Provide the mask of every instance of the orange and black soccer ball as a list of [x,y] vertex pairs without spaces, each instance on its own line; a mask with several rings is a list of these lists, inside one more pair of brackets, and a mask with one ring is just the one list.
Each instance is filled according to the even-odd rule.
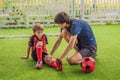
[[94,59],[91,57],[87,57],[83,58],[80,64],[82,71],[88,73],[94,71],[96,67],[96,63]]

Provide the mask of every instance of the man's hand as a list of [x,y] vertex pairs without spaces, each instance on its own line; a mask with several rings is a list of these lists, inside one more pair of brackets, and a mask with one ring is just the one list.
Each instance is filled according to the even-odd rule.
[[51,61],[52,60],[52,56],[50,55],[46,55],[46,60]]
[[62,61],[58,58],[56,59],[57,69],[58,71],[62,71]]
[[28,59],[30,57],[24,56],[22,56],[21,59]]

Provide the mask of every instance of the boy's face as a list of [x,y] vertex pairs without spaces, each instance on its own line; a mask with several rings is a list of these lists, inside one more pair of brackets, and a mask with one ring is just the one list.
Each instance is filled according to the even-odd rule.
[[38,37],[42,36],[43,32],[43,30],[37,30],[35,33],[36,36]]
[[58,25],[59,27],[64,28],[67,26],[66,21],[65,23],[59,24]]

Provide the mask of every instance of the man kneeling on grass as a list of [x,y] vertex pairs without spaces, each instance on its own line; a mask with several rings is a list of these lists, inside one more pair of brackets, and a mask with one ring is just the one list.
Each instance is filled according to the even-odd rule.
[[59,69],[62,70],[62,59],[74,48],[76,51],[76,53],[72,55],[73,56],[67,58],[67,59],[70,65],[71,64],[79,64],[81,62],[82,58],[87,57],[95,57],[96,55],[97,47],[96,40],[94,36],[93,32],[90,26],[87,22],[83,21],[84,20],[72,19],[67,13],[63,12],[58,13],[55,17],[54,20],[54,21],[61,29],[61,31],[56,42],[55,43],[50,53],[50,54],[52,57],[55,51],[56,51],[60,44],[63,38],[68,42],[68,45],[67,46],[60,57],[56,60],[58,64]]

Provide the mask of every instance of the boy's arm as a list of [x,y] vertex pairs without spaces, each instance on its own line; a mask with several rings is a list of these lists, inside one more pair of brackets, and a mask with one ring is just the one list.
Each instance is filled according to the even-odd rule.
[[70,50],[74,48],[76,40],[77,40],[77,35],[73,36],[71,36],[70,40],[65,50],[61,56],[59,58],[61,61],[70,51]]
[[28,59],[30,54],[31,49],[34,43],[34,35],[33,35],[29,38],[28,45],[27,52],[26,56],[20,57],[23,59]]
[[27,51],[27,52],[26,56],[23,56],[20,58],[24,59],[28,59],[30,54],[31,46],[28,46]]
[[51,57],[52,56],[59,46],[61,42],[63,37],[62,36],[60,32],[60,35],[59,35],[57,40],[54,45],[50,53]]

